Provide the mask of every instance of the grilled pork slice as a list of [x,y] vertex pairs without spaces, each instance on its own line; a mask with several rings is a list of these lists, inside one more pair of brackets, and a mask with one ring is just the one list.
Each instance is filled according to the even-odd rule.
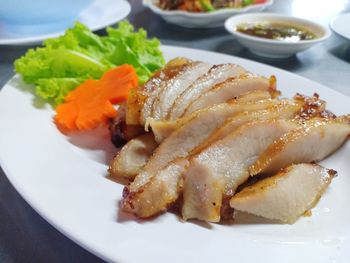
[[[231,120],[230,125],[231,130],[225,129],[225,132],[228,134],[234,130],[233,123],[235,123],[236,127],[253,120],[262,119],[274,118],[277,116],[281,118],[292,118],[299,112],[302,107],[302,103],[299,102],[295,103],[293,101],[283,100],[265,110],[251,111],[246,111],[237,113]],[[140,208],[138,209],[135,208],[131,211],[140,216],[145,215],[140,209],[144,207],[152,206],[154,208],[149,210],[154,212],[152,213],[157,213],[162,211],[171,204],[166,202],[166,198],[159,204],[157,200],[153,205],[149,199],[145,199],[138,194],[135,194],[130,200],[128,204],[132,204],[133,202],[132,198],[136,198]],[[150,180],[150,182],[140,188],[141,190],[142,196],[148,196],[160,193],[153,187],[148,187],[153,184],[152,182],[158,180],[159,173],[162,173],[163,175],[168,168],[164,168],[159,170],[155,176]],[[170,188],[178,185],[173,183],[169,185],[169,189],[165,190],[163,189],[164,193],[162,194],[166,195],[167,191],[180,193],[179,189],[176,188],[177,190]],[[203,147],[199,146],[191,152],[199,151]],[[162,156],[168,156],[171,154],[164,151],[163,152]],[[211,142],[215,141],[210,136],[208,140]],[[202,145],[208,146],[205,139]],[[182,179],[181,175],[177,175],[177,179]],[[185,147],[180,142],[179,147]],[[156,192],[151,194],[150,191]],[[158,212],[155,208],[159,208]],[[186,157],[186,154],[181,155]],[[170,202],[174,199],[169,199]],[[223,136],[223,133],[220,134]],[[191,143],[190,141],[187,143]],[[143,203],[143,207],[141,204]]]
[[242,74],[246,72],[246,70],[239,66],[234,64],[223,64],[219,65],[214,65],[206,74],[199,78],[189,87],[175,100],[174,104],[171,109],[169,114],[168,119],[173,120],[183,115],[184,112],[188,105],[199,97],[203,93],[207,91],[217,84],[223,82],[228,79],[237,77]]
[[350,115],[341,117],[333,119],[327,119],[317,118],[309,120],[302,126],[286,134],[277,140],[267,148],[250,168],[250,174],[255,175],[259,173],[273,173],[278,171],[282,168],[292,164],[303,163],[307,163],[315,161],[320,161],[339,148],[346,140],[350,133]]
[[[160,143],[166,138],[174,131],[181,127],[190,120],[197,116],[201,111],[205,110],[205,109],[194,112],[188,116],[183,117],[173,121],[163,121],[149,120],[149,124],[155,136],[156,142]],[[254,91],[243,94],[237,98],[233,99],[228,102],[230,104],[243,104],[242,106],[245,107],[244,104],[251,103],[256,102],[262,100],[266,100],[271,98],[271,94],[267,91],[262,90],[258,91]],[[217,105],[212,108],[220,108],[223,106]],[[242,107],[242,111],[246,110]]]
[[158,172],[156,177],[143,186],[143,188],[134,195],[129,193],[129,188],[124,188],[124,192],[123,194],[124,198],[122,204],[124,211],[136,214],[139,218],[146,218],[160,213],[167,210],[167,208],[177,200],[181,192],[182,192],[183,184],[182,176],[185,171],[187,160],[183,159],[178,159],[170,164],[166,167]]
[[261,101],[242,104],[234,103],[226,103],[203,110],[177,130],[175,131],[161,143],[145,167],[144,171],[157,171],[176,158],[181,157],[185,157],[196,147],[207,139],[209,135],[224,123],[227,118],[240,111],[253,111],[267,108],[280,102],[276,100],[264,100]]
[[268,146],[275,140],[298,125],[296,122],[284,120],[267,120],[263,121],[257,121],[248,123],[240,127],[235,131],[224,138],[214,143],[195,156],[190,159],[189,167],[184,176],[184,193],[183,191],[184,203],[182,213],[184,219],[189,219],[194,218],[206,221],[215,222],[220,222],[220,213],[223,199],[226,199],[234,194],[238,186],[244,182],[249,178],[248,168]]
[[[287,100],[282,100],[275,105],[265,110],[239,112],[232,117],[227,125],[224,126],[225,128],[223,132],[213,132],[217,135],[220,134],[223,138],[225,133],[227,135],[232,132],[238,127],[243,124],[253,120],[265,119],[269,119],[278,117],[283,118],[293,118],[300,110],[303,104],[299,102],[295,102]],[[141,217],[145,216],[145,211],[142,210],[144,209],[149,212],[148,216],[152,215],[151,212],[155,214],[165,210],[171,203],[175,199],[168,199],[164,198],[161,202],[157,199],[144,199],[143,196],[148,196],[159,195],[159,190],[154,188],[155,183],[150,183],[142,187],[142,196],[137,197],[138,208],[134,208],[132,212],[136,213],[137,215]],[[168,189],[163,188],[162,195],[168,195],[167,192],[175,193],[180,193],[182,189],[177,188],[178,184],[170,183]],[[202,144],[207,146],[214,141],[219,140],[218,136],[210,136],[208,140]],[[165,167],[160,173],[164,176],[169,167]],[[182,179],[181,175],[177,174],[175,175],[178,180]],[[159,180],[157,174],[151,182]],[[195,149],[201,149],[200,145]],[[224,129],[222,128],[217,130],[220,131]],[[152,204],[152,200],[156,201]],[[148,208],[150,205],[152,209]]]
[[241,75],[239,78],[233,78],[226,81],[215,86],[209,91],[204,93],[196,100],[191,103],[187,108],[183,116],[186,116],[197,110],[221,103],[245,93],[255,90],[268,90],[275,97],[280,94],[276,89],[276,80],[274,76],[273,76],[268,79],[264,77],[254,75],[249,73]]
[[144,124],[146,119],[151,116],[153,103],[162,89],[170,82],[168,81],[174,81],[190,68],[193,67],[194,62],[190,62],[185,64],[177,66],[171,67],[166,67],[156,73],[142,86],[137,90],[137,104],[141,106],[140,124]]
[[112,178],[125,178],[133,180],[136,175],[140,173],[141,169],[146,163],[153,152],[158,145],[155,141],[152,133],[148,133],[137,137],[129,141],[114,158],[111,162],[109,169],[109,173]]
[[[175,159],[187,157],[191,151],[206,140],[212,132],[216,129],[229,117],[239,111],[252,111],[270,107],[278,102],[275,100],[264,100],[262,101],[242,104],[230,103],[225,103],[202,111],[196,116],[173,133],[161,143],[142,170],[131,184],[126,187],[128,195],[123,199],[125,200],[124,204],[132,207],[133,201],[142,192],[145,185],[148,184],[157,177],[158,172],[164,168]],[[131,210],[123,206],[126,211]],[[137,214],[137,210],[133,212]]]
[[248,112],[239,112],[235,114],[227,120],[221,128],[217,130],[201,145],[195,150],[199,151],[204,148],[205,148],[213,142],[223,138],[233,131],[238,127],[250,121],[259,120],[265,120],[277,118],[282,119],[290,119],[294,118],[303,120],[304,119],[309,119],[320,115],[324,112],[326,104],[325,101],[319,99],[318,95],[316,95],[309,97],[298,94],[294,98],[293,100],[283,99],[276,104],[266,109]]
[[246,112],[248,111],[240,112],[236,113],[225,122],[223,126],[212,133],[206,141],[195,149],[194,152],[199,152],[204,149],[211,145],[212,143],[224,138],[234,131],[239,127],[249,122],[254,121],[274,119],[291,119],[298,116],[303,106],[301,102],[290,100],[285,99],[280,101],[276,104],[266,109],[254,111]]
[[[171,60],[166,64],[164,68],[158,71],[143,85],[137,88],[130,90],[128,97],[127,103],[126,122],[127,125],[140,125],[145,123],[139,121],[144,118],[141,117],[141,112],[147,98],[158,92],[157,90],[160,85],[160,83],[165,82],[175,77],[179,73],[186,67],[185,65],[190,63],[191,61],[185,58],[178,57]],[[148,102],[148,104],[152,106],[153,102]]]
[[[157,120],[166,119],[167,116],[173,104],[177,97],[189,87],[199,78],[209,71],[208,70],[213,66],[212,65],[202,62],[193,62],[186,67],[186,69],[182,71],[174,78],[170,80],[165,82],[162,86],[157,88],[158,92],[153,102],[151,115],[147,116],[144,114],[145,121],[149,117]],[[146,104],[144,108],[145,110]]]
[[333,170],[329,170],[316,164],[300,164],[290,166],[284,169],[276,175],[262,180],[255,184],[244,189],[233,197],[230,201],[230,206],[237,210],[246,212],[270,219],[279,220],[286,223],[293,223],[302,215],[314,207],[333,178],[337,173]]

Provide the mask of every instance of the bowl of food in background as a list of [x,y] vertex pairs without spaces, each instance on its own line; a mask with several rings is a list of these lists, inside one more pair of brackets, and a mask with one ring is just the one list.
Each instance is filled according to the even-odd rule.
[[234,36],[238,42],[250,50],[251,52],[261,56],[275,58],[282,58],[289,57],[297,53],[305,50],[327,39],[331,34],[329,28],[319,24],[308,20],[290,16],[268,13],[254,13],[252,14],[246,14],[232,17],[226,20],[225,25],[226,30]]
[[151,11],[160,16],[167,22],[181,26],[191,28],[213,28],[223,26],[226,19],[233,15],[250,12],[258,12],[263,10],[268,6],[272,4],[273,0],[194,0],[143,0],[143,4],[148,7]]

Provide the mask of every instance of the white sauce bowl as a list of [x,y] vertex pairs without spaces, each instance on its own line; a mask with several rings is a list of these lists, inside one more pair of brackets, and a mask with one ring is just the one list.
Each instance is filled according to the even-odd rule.
[[[240,44],[248,48],[251,52],[261,56],[275,58],[284,58],[289,57],[298,52],[303,51],[327,39],[331,34],[329,28],[317,23],[304,19],[291,16],[269,13],[254,13],[252,14],[244,14],[231,17],[226,20],[225,25],[226,30],[234,36]],[[291,42],[269,39],[248,35],[235,30],[236,27],[242,24],[259,23],[264,23],[262,22],[272,23],[285,24],[309,31],[316,35],[316,38],[311,40],[302,40],[295,42]]]

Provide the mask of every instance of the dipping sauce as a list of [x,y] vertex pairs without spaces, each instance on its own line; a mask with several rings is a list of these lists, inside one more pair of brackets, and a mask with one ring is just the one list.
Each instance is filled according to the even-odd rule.
[[316,38],[315,34],[311,32],[301,28],[299,28],[293,25],[274,23],[257,23],[253,24],[241,24],[236,27],[235,30],[236,31],[249,35],[269,39],[291,42],[297,42],[301,40],[311,40]]

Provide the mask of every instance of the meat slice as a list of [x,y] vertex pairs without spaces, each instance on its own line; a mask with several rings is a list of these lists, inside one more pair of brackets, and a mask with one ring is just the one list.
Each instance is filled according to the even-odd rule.
[[220,222],[220,213],[223,199],[226,199],[234,194],[238,186],[244,182],[249,178],[248,168],[258,157],[260,153],[266,149],[272,142],[284,134],[297,126],[297,122],[284,120],[266,120],[264,121],[257,121],[248,123],[240,127],[235,131],[224,138],[212,144],[195,156],[190,159],[189,167],[184,176],[184,193],[183,191],[184,203],[182,213],[184,219],[189,219],[194,218],[211,222]]
[[187,160],[183,159],[179,159],[169,164],[166,168],[159,171],[156,176],[134,195],[129,192],[129,188],[124,188],[124,198],[122,203],[124,211],[136,214],[139,218],[146,218],[160,213],[167,210],[167,208],[177,200],[181,192],[182,192],[183,184],[182,176],[185,170]]
[[249,73],[241,75],[239,78],[232,78],[226,81],[215,86],[208,92],[204,93],[196,100],[191,103],[187,108],[182,116],[186,116],[199,109],[205,108],[213,105],[221,103],[245,93],[255,90],[267,90],[271,92],[274,96],[272,97],[278,96],[280,93],[276,89],[276,80],[274,76],[270,77],[270,79],[264,77],[258,76]]
[[197,146],[202,143],[208,138],[210,134],[223,124],[227,118],[240,111],[253,111],[263,109],[279,103],[277,100],[265,100],[256,102],[242,104],[232,103],[227,103],[203,110],[177,130],[174,132],[159,145],[154,154],[147,164],[144,169],[146,171],[157,171],[176,158],[181,157],[185,157]]
[[259,173],[274,173],[291,164],[303,163],[307,163],[315,161],[320,161],[339,148],[346,140],[350,133],[350,115],[341,117],[333,119],[327,119],[317,118],[309,120],[302,126],[284,135],[268,147],[250,167],[250,174],[255,175]]
[[[161,143],[140,173],[136,176],[134,181],[125,188],[127,188],[126,193],[128,193],[124,198],[123,206],[124,210],[129,211],[133,206],[133,200],[138,200],[138,195],[142,192],[145,185],[151,183],[157,176],[158,172],[167,166],[173,161],[178,158],[184,158],[188,156],[192,150],[205,141],[213,131],[219,127],[227,118],[237,112],[242,110],[251,111],[266,108],[278,102],[275,100],[265,100],[261,101],[242,104],[242,105],[234,103],[225,103],[202,111],[191,120],[190,120],[172,134]],[[132,211],[136,214],[138,214],[136,210]]]
[[188,105],[199,97],[203,93],[207,91],[217,84],[223,82],[228,79],[237,77],[242,74],[246,72],[246,70],[239,66],[234,64],[222,64],[220,65],[214,65],[206,74],[199,78],[189,87],[175,100],[174,104],[169,113],[168,119],[173,120],[183,115],[184,112]]
[[157,120],[166,119],[171,108],[177,97],[196,81],[199,78],[208,72],[212,65],[207,63],[201,62],[194,62],[190,64],[174,78],[165,82],[161,88],[158,88],[158,92],[152,106],[152,111],[150,117]]
[[[203,109],[190,114],[189,116],[183,117],[173,121],[169,121],[167,120],[163,121],[149,120],[149,126],[151,127],[154,134],[157,142],[160,143],[166,138],[174,131],[181,127],[190,120],[197,116],[201,111],[205,111],[207,109]],[[245,111],[245,104],[255,102],[262,100],[266,100],[271,98],[271,94],[267,91],[260,90],[262,91],[254,91],[243,94],[237,98],[233,99],[227,103],[232,104],[242,105],[242,109],[236,111]],[[220,108],[223,106],[216,105],[212,108]]]
[[199,152],[209,146],[213,143],[219,140],[224,138],[236,130],[240,126],[252,121],[264,120],[275,119],[292,119],[298,116],[302,109],[304,104],[302,102],[284,99],[279,101],[278,103],[266,109],[259,110],[255,111],[249,111],[239,112],[235,114],[231,117],[224,123],[222,127],[213,132],[207,140],[202,144],[195,149],[194,152]]
[[[144,125],[144,119],[141,114],[143,108],[145,103],[148,105],[152,106],[154,97],[158,92],[158,88],[165,84],[163,83],[173,78],[183,70],[186,68],[186,64],[191,63],[191,60],[182,57],[178,57],[171,60],[166,64],[164,68],[156,72],[145,84],[134,89],[130,90],[128,97],[127,103],[126,120],[127,125]],[[144,111],[147,112],[147,109]]]
[[[232,117],[230,121],[230,125],[231,130],[226,128],[225,131],[228,134],[234,131],[233,123],[235,122],[236,128],[243,124],[253,120],[275,118],[275,117],[286,118],[293,118],[298,113],[299,113],[304,104],[299,101],[295,102],[291,100],[282,100],[265,110],[239,112]],[[157,213],[163,210],[171,204],[166,202],[166,198],[160,203],[155,199],[156,204],[151,203],[150,199],[145,199],[137,194],[131,197],[136,198],[140,208],[139,209],[151,206],[154,208],[148,210]],[[142,194],[142,196],[152,196],[156,194],[159,195],[158,190],[153,187],[153,181],[157,181],[161,172],[163,177],[165,172],[168,168],[168,167],[160,169],[154,177],[145,185],[138,189]],[[178,185],[171,182],[169,185],[169,189],[163,189],[163,195],[167,195],[167,192],[175,193],[175,192],[179,193],[182,192],[178,189],[171,189]],[[139,216],[144,215],[144,212],[136,210],[135,208],[131,211],[135,213]],[[207,145],[208,140],[211,142],[215,141],[211,137],[210,135],[209,139],[205,140],[202,145]],[[201,145],[191,151],[192,153],[197,151],[203,147]],[[182,179],[182,175],[176,175],[178,180]],[[129,204],[134,203],[131,199]],[[183,147],[180,143],[178,147]],[[168,152],[163,155],[169,154]],[[155,208],[159,209],[158,212]],[[170,199],[171,202],[174,199]],[[222,132],[221,135],[224,137]],[[224,129],[222,128],[217,130]]]
[[250,111],[238,112],[228,119],[226,121],[222,127],[211,134],[211,136],[201,145],[195,150],[199,151],[204,148],[205,148],[213,142],[223,138],[236,129],[241,125],[251,121],[258,120],[265,120],[277,118],[282,119],[290,119],[294,118],[303,120],[305,119],[309,119],[313,117],[321,115],[324,112],[326,104],[324,101],[319,99],[318,95],[316,96],[309,97],[298,94],[293,100],[283,99],[276,104],[266,109],[259,110],[255,111]]
[[139,87],[137,91],[136,96],[133,100],[137,102],[132,104],[139,106],[141,113],[139,117],[140,119],[140,124],[144,124],[147,118],[151,116],[153,103],[162,89],[166,86],[169,81],[174,81],[180,76],[189,68],[193,66],[193,62],[189,62],[178,66],[166,67],[153,75],[143,86]]
[[279,220],[286,223],[293,223],[302,215],[314,207],[333,178],[337,173],[333,170],[329,170],[316,164],[300,164],[290,166],[284,169],[276,175],[262,180],[253,185],[243,189],[230,200],[230,205],[235,209],[270,219]]
[[126,178],[132,181],[136,175],[140,173],[141,169],[146,163],[153,152],[158,145],[155,141],[152,133],[148,133],[137,137],[129,141],[113,159],[111,162],[109,169],[109,173],[112,178]]

